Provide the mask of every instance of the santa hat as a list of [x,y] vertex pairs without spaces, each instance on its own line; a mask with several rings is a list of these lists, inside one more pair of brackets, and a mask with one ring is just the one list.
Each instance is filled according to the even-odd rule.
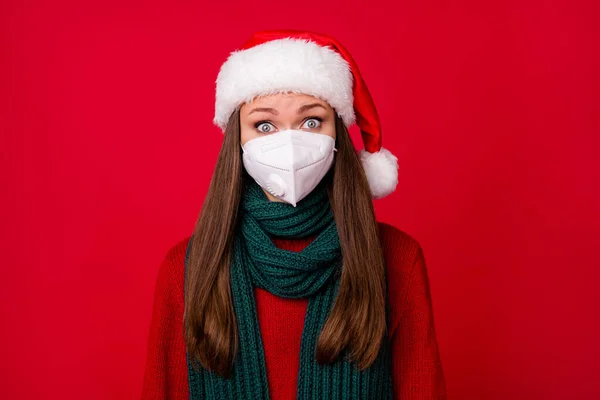
[[292,30],[270,30],[257,32],[238,50],[232,52],[220,69],[216,82],[216,97],[214,122],[224,133],[229,117],[239,105],[252,101],[256,96],[287,92],[301,93],[314,96],[328,102],[348,127],[356,123],[360,129],[364,147],[359,153],[360,159],[368,180],[373,198],[385,197],[395,190],[398,180],[398,167],[397,158],[389,151],[382,147],[382,138],[379,117],[371,96],[355,62],[347,50],[336,40],[329,36],[312,32]]

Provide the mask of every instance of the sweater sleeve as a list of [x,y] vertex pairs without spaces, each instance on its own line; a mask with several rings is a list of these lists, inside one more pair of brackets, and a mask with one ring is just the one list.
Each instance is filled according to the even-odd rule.
[[392,331],[391,342],[393,358],[394,390],[394,399],[399,400],[446,400],[446,388],[444,374],[441,363],[434,325],[432,301],[426,264],[422,250],[419,245],[407,286],[397,327]]
[[185,343],[183,331],[183,266],[185,254],[184,242],[180,242],[169,251],[160,266],[154,291],[153,309],[149,331],[147,353],[141,400],[161,399],[176,400],[189,399],[189,394]]

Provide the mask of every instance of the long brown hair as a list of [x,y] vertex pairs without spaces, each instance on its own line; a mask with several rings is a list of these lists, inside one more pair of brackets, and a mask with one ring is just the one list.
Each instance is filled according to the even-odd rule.
[[[387,332],[385,308],[386,274],[370,190],[364,171],[345,125],[336,113],[336,152],[333,166],[325,177],[329,196],[341,244],[343,263],[338,294],[318,339],[316,353],[317,362],[330,365],[346,348],[348,359],[357,363],[359,369],[368,368],[376,359],[383,337]],[[190,251],[187,277],[183,328],[188,352],[201,366],[225,377],[230,376],[238,347],[238,335],[232,295],[230,287],[230,262],[234,230],[237,222],[245,171],[243,167],[240,140],[240,117],[238,108],[230,117],[210,185],[194,230]]]

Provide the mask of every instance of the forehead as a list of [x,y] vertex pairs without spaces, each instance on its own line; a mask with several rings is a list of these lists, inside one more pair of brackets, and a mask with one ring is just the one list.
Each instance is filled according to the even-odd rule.
[[288,93],[279,93],[257,96],[250,102],[242,104],[241,109],[243,110],[249,106],[256,107],[266,107],[284,110],[288,108],[296,108],[306,104],[315,103],[321,104],[328,109],[332,107],[325,101],[311,95],[286,92]]

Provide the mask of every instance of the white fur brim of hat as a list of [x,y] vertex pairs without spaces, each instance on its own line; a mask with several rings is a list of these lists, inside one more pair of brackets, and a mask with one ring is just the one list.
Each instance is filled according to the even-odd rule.
[[[216,82],[216,94],[214,123],[224,132],[230,116],[240,104],[252,101],[255,97],[286,92],[308,94],[326,101],[334,109],[347,127],[355,123],[353,87],[353,75],[349,64],[341,55],[332,49],[304,39],[286,38],[269,41],[247,49],[232,52],[220,69]],[[360,153],[360,159],[366,174],[373,197],[382,198],[394,191],[397,184],[398,166],[396,157],[386,149],[382,148],[378,152],[370,153],[363,149]]]
[[246,49],[232,52],[221,68],[216,81],[216,98],[214,123],[224,131],[230,116],[239,105],[251,101],[257,96],[285,92],[293,92],[311,95],[328,102],[336,111],[348,127],[355,122],[353,103],[353,79],[350,67],[344,58],[332,49],[307,40],[286,38],[271,41]]

